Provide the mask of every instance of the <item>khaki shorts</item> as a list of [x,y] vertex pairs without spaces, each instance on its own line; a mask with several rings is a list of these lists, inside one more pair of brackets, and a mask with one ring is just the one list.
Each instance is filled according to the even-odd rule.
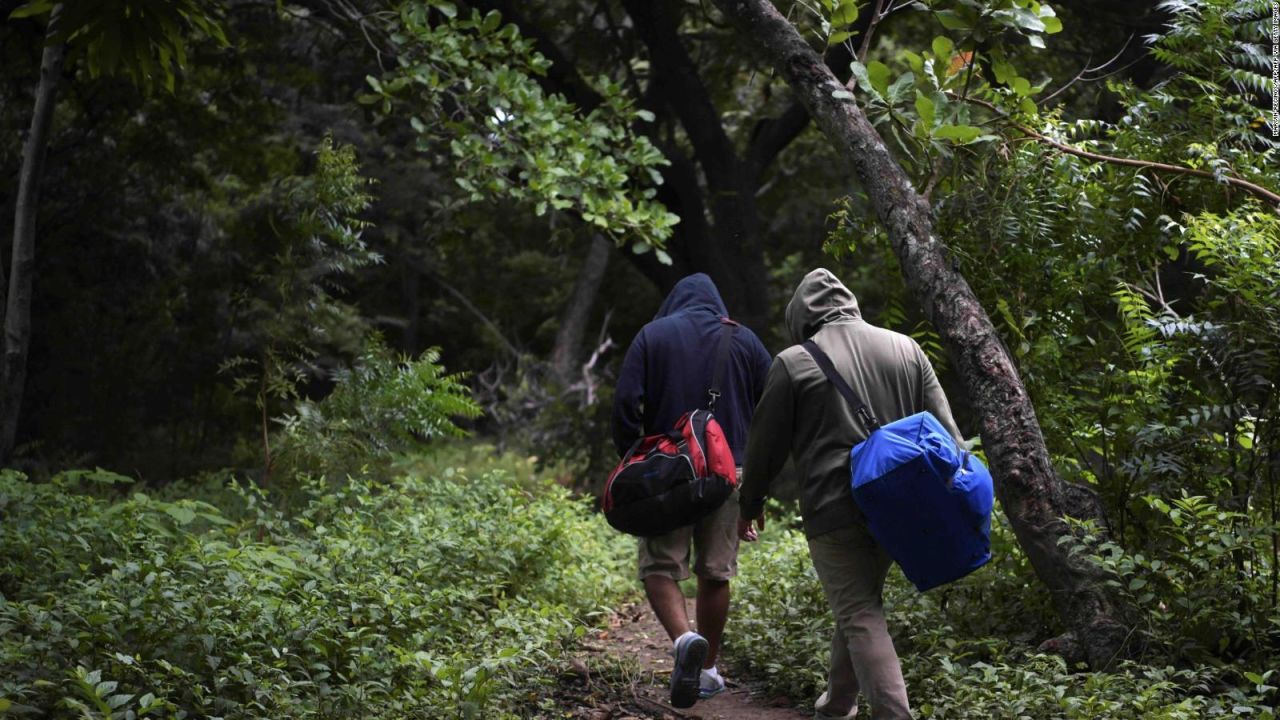
[[665,535],[639,539],[638,573],[641,580],[650,575],[665,575],[678,582],[690,577],[689,561],[691,541],[696,555],[693,571],[700,579],[726,582],[737,574],[737,553],[739,542],[737,531],[737,521],[739,516],[738,493],[736,489],[720,508],[693,525],[683,527]]

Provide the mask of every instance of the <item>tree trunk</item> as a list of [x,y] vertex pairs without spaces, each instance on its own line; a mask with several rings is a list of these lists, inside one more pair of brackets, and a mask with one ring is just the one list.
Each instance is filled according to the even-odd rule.
[[421,323],[420,273],[406,262],[401,269],[402,279],[402,297],[405,321],[401,344],[402,351],[416,358],[422,350],[419,346],[419,338]]
[[[657,189],[657,199],[681,219],[666,247],[674,263],[661,265],[653,253],[637,255],[622,247],[618,252],[665,295],[685,274],[707,272],[716,284],[731,315],[759,333],[769,326],[768,273],[764,262],[762,233],[756,196],[765,173],[777,156],[808,126],[809,118],[803,106],[796,102],[778,116],[759,120],[750,131],[745,148],[740,152],[727,131],[680,33],[681,4],[667,0],[622,0],[632,20],[631,29],[646,48],[655,71],[643,93],[649,109],[659,116],[656,122],[637,123],[634,129],[650,138],[671,163],[662,169],[663,182]],[[538,24],[538,4],[511,0],[478,0],[479,7],[497,9],[535,43],[537,50],[552,61],[543,84],[588,112],[601,105],[602,97],[580,77],[574,62]],[[662,130],[678,123],[685,131],[692,153],[691,157]],[[844,47],[830,50],[830,61],[834,67],[847,67],[850,56]],[[871,14],[864,13],[856,28],[865,32]]]
[[[61,43],[48,45],[44,48],[30,132],[24,145],[23,159],[15,205],[14,231],[7,301],[4,308],[4,333],[3,356],[0,360],[0,464],[10,461],[16,437],[26,376],[26,365],[31,333],[31,309],[33,288],[34,250],[39,188],[42,175],[49,131],[51,125],[64,48]],[[61,9],[59,4],[50,15],[50,29],[54,26]]]
[[1107,667],[1117,658],[1128,632],[1122,619],[1124,608],[1105,587],[1100,572],[1072,557],[1057,541],[1071,534],[1062,517],[1099,520],[1099,532],[1106,531],[1101,509],[1091,494],[1062,481],[1053,469],[1030,399],[987,314],[933,233],[931,210],[854,100],[833,98],[833,93],[845,89],[810,46],[768,0],[714,0],[723,11],[789,83],[827,138],[849,159],[893,245],[908,286],[947,345],[981,422],[981,435],[993,472],[997,493],[1019,541],[1040,579],[1050,589],[1056,610],[1069,632],[1056,644],[1063,649],[1077,648],[1094,668]]
[[564,385],[570,384],[578,370],[577,365],[584,335],[598,291],[605,276],[612,244],[604,235],[594,234],[590,240],[586,257],[575,281],[570,300],[563,313],[551,355],[551,368],[556,381]]
[[[670,0],[623,0],[622,4],[633,21],[635,32],[647,48],[653,70],[647,94],[669,110],[688,136],[693,159],[676,159],[682,152],[666,143],[662,150],[672,162],[670,170],[689,174],[671,183],[671,189],[685,196],[678,204],[682,223],[704,223],[701,216],[709,211],[711,224],[704,228],[698,243],[684,243],[684,252],[694,270],[706,272],[715,283],[731,315],[751,328],[762,331],[768,319],[767,280],[759,229],[759,214],[755,195],[760,183],[757,174],[749,172],[738,152],[680,34],[680,4]],[[673,247],[691,236],[678,227]],[[705,180],[705,191],[700,185],[694,161]]]

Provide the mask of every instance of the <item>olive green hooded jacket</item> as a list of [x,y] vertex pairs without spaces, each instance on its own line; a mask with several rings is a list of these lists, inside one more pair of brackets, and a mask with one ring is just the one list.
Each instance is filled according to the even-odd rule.
[[830,357],[835,367],[882,424],[928,409],[958,441],[963,441],[944,393],[925,354],[911,337],[871,325],[862,319],[855,296],[829,271],[817,268],[803,279],[786,309],[785,322],[794,345],[778,354],[772,364],[749,431],[740,500],[741,517],[754,518],[760,516],[770,485],[789,457],[793,458],[801,486],[801,510],[806,536],[811,537],[865,522],[851,495],[850,448],[865,439],[870,432],[799,343],[811,338]]

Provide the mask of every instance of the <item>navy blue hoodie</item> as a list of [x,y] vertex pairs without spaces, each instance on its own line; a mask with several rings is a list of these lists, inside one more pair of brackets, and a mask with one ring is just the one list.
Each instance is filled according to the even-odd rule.
[[[613,407],[613,439],[620,456],[642,435],[670,430],[683,413],[707,406],[722,325],[720,319],[728,313],[712,280],[702,272],[681,279],[665,299],[654,319],[643,327],[629,347],[620,372]],[[724,430],[738,465],[744,459],[748,427],[772,360],[756,335],[742,325],[733,334],[733,344],[725,369],[722,393],[713,412]]]

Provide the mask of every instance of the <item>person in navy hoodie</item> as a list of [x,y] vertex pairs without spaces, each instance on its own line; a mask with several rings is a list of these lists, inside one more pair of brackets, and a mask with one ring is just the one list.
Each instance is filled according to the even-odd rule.
[[[730,580],[737,573],[738,499],[736,491],[717,511],[695,523],[659,537],[640,538],[638,571],[652,609],[673,642],[675,663],[671,679],[671,703],[677,707],[688,707],[725,689],[715,664],[729,610]],[[613,440],[620,455],[624,454],[638,437],[670,430],[686,411],[707,407],[722,326],[729,316],[717,289],[709,276],[699,273],[682,278],[666,297],[654,319],[642,328],[629,347],[619,375],[613,407]],[[715,403],[714,415],[721,424],[741,475],[749,423],[773,359],[755,334],[741,325],[733,333],[721,395]],[[697,575],[696,616],[697,633],[692,630],[678,582],[690,577],[690,545],[696,555],[692,570]]]

